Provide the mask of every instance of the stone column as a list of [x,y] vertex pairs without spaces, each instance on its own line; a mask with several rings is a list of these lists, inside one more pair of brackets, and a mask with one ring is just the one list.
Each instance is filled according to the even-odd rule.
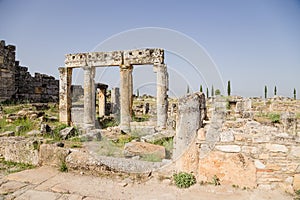
[[105,116],[106,104],[106,89],[105,87],[101,87],[99,88],[98,89],[98,101],[99,117],[103,117]]
[[133,116],[133,109],[132,111],[133,103],[133,80],[132,73],[133,69],[132,65],[129,69],[129,93],[130,103],[129,107],[130,111],[130,117]]
[[111,93],[111,112],[114,118],[119,122],[120,122],[120,93],[119,88],[112,88]]
[[59,70],[60,75],[59,86],[59,121],[68,125],[70,125],[71,121],[71,105],[72,103],[71,98],[71,94],[72,74],[72,68],[60,67]]
[[131,107],[130,109],[131,103],[131,98],[133,98],[129,96],[132,96],[131,91],[130,85],[131,81],[132,66],[127,66],[122,65],[120,68],[120,93],[121,98],[120,99],[121,108],[120,119],[120,128],[125,132],[129,132],[130,130],[131,112],[130,113]]
[[168,77],[167,68],[165,64],[161,64],[157,65],[154,65],[154,72],[158,73],[157,74],[157,95],[156,99],[157,103],[157,127],[160,129],[165,129],[166,127],[167,120],[168,102],[168,98],[167,94],[168,88]]
[[90,66],[85,66],[84,68],[83,66],[84,74],[84,121],[84,127],[87,128],[94,128],[95,126],[95,87],[94,80],[95,72],[95,68]]

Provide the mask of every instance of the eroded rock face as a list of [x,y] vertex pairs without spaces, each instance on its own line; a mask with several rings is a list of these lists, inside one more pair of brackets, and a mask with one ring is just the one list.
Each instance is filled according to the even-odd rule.
[[229,153],[215,152],[210,153],[204,158],[199,161],[199,180],[207,182],[211,182],[215,174],[219,178],[222,184],[233,185],[237,185],[241,187],[248,187],[253,188],[257,186],[256,181],[256,168],[251,159],[247,157],[240,153],[233,153],[227,154]]
[[165,147],[148,143],[144,142],[131,142],[126,144],[125,143],[124,151],[124,155],[125,157],[144,156],[151,155],[159,157],[159,158],[164,159],[166,155],[166,152]]

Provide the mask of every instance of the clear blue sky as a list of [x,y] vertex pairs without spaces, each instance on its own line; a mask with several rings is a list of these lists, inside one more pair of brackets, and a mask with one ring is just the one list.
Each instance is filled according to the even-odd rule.
[[[14,0],[0,0],[0,39],[4,39],[7,44],[13,44],[17,46],[17,58],[23,66],[28,66],[31,73],[38,72],[50,74],[58,78],[58,67],[64,65],[64,55],[70,53],[91,51],[100,43],[111,36],[130,29],[146,27],[161,27],[176,30],[192,38],[202,46],[216,64],[226,85],[227,80],[231,80],[233,94],[248,96],[262,96],[264,85],[268,85],[270,97],[276,84],[279,95],[291,96],[295,87],[300,95],[300,0],[234,0],[180,1],[156,0],[146,1],[142,0],[134,1],[129,0],[125,1],[91,0],[82,1],[62,0],[42,1],[34,0],[20,1]],[[191,90],[198,90],[200,84],[203,84],[201,79],[189,81]],[[175,82],[182,87],[171,86],[179,90],[178,94],[184,93],[186,88],[186,82]],[[141,72],[138,76],[148,76]],[[176,66],[175,59],[170,62]],[[176,77],[170,75],[170,80]]]

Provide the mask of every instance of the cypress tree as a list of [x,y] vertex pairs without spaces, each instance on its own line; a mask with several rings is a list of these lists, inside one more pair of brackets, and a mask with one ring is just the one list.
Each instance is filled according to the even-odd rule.
[[267,99],[267,86],[265,85],[264,91],[265,99]]
[[203,92],[203,89],[201,84],[200,87],[200,92]]
[[277,94],[277,87],[275,85],[274,92],[274,96],[278,95]]
[[207,99],[209,96],[209,91],[207,87],[206,89],[206,93]]
[[187,89],[186,93],[189,94],[190,92],[189,86],[187,84]]
[[296,100],[296,89],[294,87],[294,93],[293,91],[294,96],[294,100]]
[[215,94],[214,91],[214,88],[212,84],[211,94],[212,98]]
[[231,94],[231,88],[230,79],[228,82],[227,89],[227,93],[229,97]]

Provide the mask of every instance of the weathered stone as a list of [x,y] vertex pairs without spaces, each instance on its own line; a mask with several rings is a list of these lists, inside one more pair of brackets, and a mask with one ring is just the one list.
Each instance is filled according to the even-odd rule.
[[55,145],[47,144],[42,144],[39,149],[39,164],[42,165],[47,165],[59,167],[61,164],[69,154],[70,153],[69,149],[62,148]]
[[121,97],[120,102],[121,106],[120,115],[120,127],[122,131],[126,132],[130,132],[131,111],[131,97],[132,99],[131,87],[132,81],[131,83],[132,77],[132,67],[131,65],[127,66],[122,65],[120,68],[120,78],[121,76],[120,91]]
[[157,75],[157,106],[157,127],[160,129],[165,129],[166,127],[167,120],[168,102],[167,94],[168,88],[168,75],[167,68],[165,64],[158,64],[154,65],[154,71]]
[[34,137],[42,134],[41,133],[41,132],[37,130],[33,130],[31,131],[26,133],[27,136],[31,136]]
[[40,127],[40,132],[44,134],[46,133],[50,133],[52,131],[50,126],[47,124],[42,123]]
[[300,174],[295,174],[294,177],[293,183],[293,187],[295,191],[300,190]]
[[90,130],[86,132],[86,134],[81,137],[83,137],[89,141],[94,141],[92,140],[99,141],[101,140],[101,130],[99,129],[93,129],[95,130]]
[[254,163],[256,168],[259,169],[263,169],[267,167],[261,162],[262,161],[257,160],[255,160]]
[[1,185],[0,190],[0,195],[6,195],[10,193],[12,193],[25,186],[26,186],[26,184],[21,182],[12,181],[8,181],[10,182],[7,182]]
[[230,142],[234,141],[234,135],[232,131],[228,131],[226,132],[221,132],[220,135],[220,141],[223,142]]
[[166,152],[165,147],[148,143],[144,142],[129,142],[131,143],[126,143],[124,149],[124,156],[128,157],[139,156],[146,156],[151,155],[156,156],[162,159],[165,158],[166,154]]
[[266,144],[266,148],[272,152],[282,152],[286,153],[288,150],[288,149],[285,145],[273,144]]
[[206,114],[205,97],[203,93],[195,93],[186,96],[178,100],[178,114],[176,126],[176,133],[174,139],[174,144],[173,157],[178,158],[183,152],[191,143],[196,136],[198,130],[202,127],[203,123],[203,119],[205,118]]
[[69,138],[74,137],[76,134],[76,129],[73,127],[68,127],[60,131],[60,137],[65,140]]
[[8,137],[16,135],[15,134],[15,132],[13,131],[6,131],[2,133],[0,133],[0,137]]
[[96,117],[95,110],[95,80],[94,82],[95,74],[95,67],[89,66],[84,65],[83,69],[84,71],[84,119],[84,127],[87,128],[94,128],[95,126],[95,115]]
[[29,164],[36,165],[38,164],[38,149],[40,142],[41,141],[35,140],[31,139],[33,138],[13,137],[4,138],[1,138],[0,142],[3,146],[0,150],[0,155],[1,153],[6,161],[10,161]]
[[237,153],[241,151],[241,147],[237,145],[216,145],[215,148],[220,151],[224,152],[228,152]]
[[198,174],[203,176],[198,176],[198,181],[211,181],[215,175],[220,179],[221,185],[238,185],[241,187],[248,187],[253,188],[257,186],[256,179],[256,168],[254,164],[251,159],[239,153],[232,153],[228,154],[228,153],[219,152],[213,151],[215,152],[210,152],[207,156],[202,159],[200,159],[199,164]]
[[20,196],[14,199],[17,200],[24,200],[37,199],[54,200],[58,199],[61,195],[62,194],[52,192],[44,191],[30,190],[28,190]]
[[111,112],[116,120],[119,122],[120,122],[120,93],[119,88],[112,88],[111,93]]
[[291,147],[291,149],[290,154],[295,157],[300,158],[300,147],[295,146]]

